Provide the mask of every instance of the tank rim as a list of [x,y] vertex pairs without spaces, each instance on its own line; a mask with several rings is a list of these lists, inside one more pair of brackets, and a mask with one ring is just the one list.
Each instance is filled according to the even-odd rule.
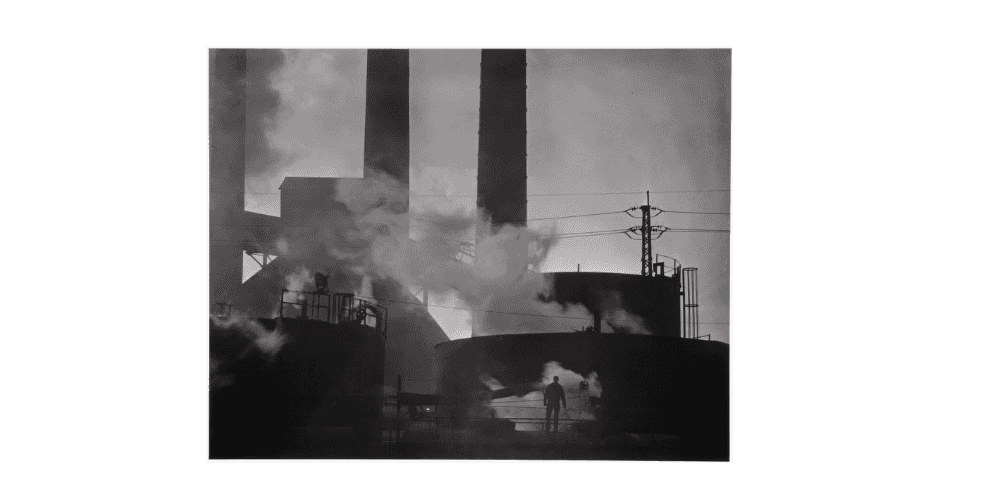
[[580,332],[549,332],[535,333],[525,332],[523,333],[514,333],[478,336],[455,339],[440,342],[435,345],[435,349],[440,346],[457,342],[504,337],[515,337],[530,338],[536,336],[558,336],[562,335],[567,336],[576,337],[580,339],[586,337],[590,338],[603,336],[610,338],[616,337],[621,338],[634,338],[638,337],[651,339],[654,342],[675,342],[679,341],[688,342],[699,342],[703,343],[710,342],[716,344],[731,345],[720,341],[710,340],[701,340],[689,338],[660,336],[652,335],[624,333],[616,333],[612,332],[608,333]]

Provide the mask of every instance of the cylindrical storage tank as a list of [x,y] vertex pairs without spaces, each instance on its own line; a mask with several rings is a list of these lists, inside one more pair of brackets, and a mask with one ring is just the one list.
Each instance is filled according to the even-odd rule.
[[[489,390],[487,382],[491,377],[506,387],[526,387],[542,384],[545,374],[545,366],[552,362],[587,379],[594,373],[601,390],[601,408],[597,416],[606,432],[644,432],[681,435],[726,456],[728,436],[728,387],[729,345],[718,342],[648,335],[600,334],[588,332],[567,332],[563,333],[521,334],[476,337],[437,344],[438,374],[438,392],[446,400],[475,401],[475,395]],[[464,422],[466,413],[449,404],[449,422]],[[574,388],[565,387],[569,395]]]
[[[614,273],[586,272],[559,272],[544,274],[552,278],[553,294],[547,299],[564,304],[582,304],[593,314],[603,317],[612,312],[623,312],[639,318],[646,334],[660,336],[681,337],[680,316],[681,302],[680,289],[681,291],[679,276],[648,276]],[[611,330],[602,318],[602,331]],[[632,331],[626,333],[643,333],[640,331]]]
[[[383,401],[383,372],[385,337],[379,330],[362,325],[337,325],[320,321],[286,318],[248,320],[229,326],[210,325],[210,358],[217,366],[216,375],[228,378],[228,383],[210,389],[210,456],[214,458],[247,457],[277,457],[291,452],[291,440],[329,428],[352,427],[357,445],[364,449],[378,439]],[[268,346],[279,344],[276,348],[260,349],[254,336],[260,327],[270,335]]]
[[335,325],[322,322],[283,319],[283,328],[288,338],[276,362],[286,393],[289,397],[290,426],[316,428],[338,426],[354,426],[358,440],[365,441],[375,439],[381,421],[384,351],[385,337],[379,330],[362,325]]

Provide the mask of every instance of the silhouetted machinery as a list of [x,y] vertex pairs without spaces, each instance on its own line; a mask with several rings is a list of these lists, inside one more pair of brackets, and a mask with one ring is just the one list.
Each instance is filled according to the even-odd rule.
[[317,279],[315,291],[282,290],[279,318],[269,319],[212,317],[210,351],[214,368],[212,376],[226,382],[212,385],[210,392],[210,455],[214,457],[276,456],[292,447],[290,443],[333,429],[348,429],[350,437],[335,444],[340,447],[351,446],[350,454],[357,456],[378,438],[383,400],[383,374],[387,320],[387,308],[347,293],[328,292],[326,281]]
[[[728,441],[728,382],[729,346],[720,342],[637,334],[581,332],[559,332],[555,333],[511,334],[466,338],[438,344],[438,392],[445,401],[474,400],[473,394],[488,391],[482,377],[492,377],[507,388],[491,397],[514,396],[518,386],[524,394],[532,390],[543,380],[545,365],[555,362],[587,379],[591,373],[596,373],[601,389],[598,423],[604,433],[637,432],[680,435],[700,447],[705,454],[727,457]],[[452,426],[468,420],[468,405],[447,405],[445,409],[448,424]]]
[[606,311],[619,310],[640,318],[648,334],[666,337],[681,337],[681,282],[678,273],[648,277],[630,274],[591,272],[558,272],[545,274],[553,281],[553,295],[542,299],[549,302],[557,302],[565,305],[576,304],[582,305],[594,315],[594,331],[621,331],[621,326],[603,324]]
[[[729,344],[693,338],[681,315],[687,304],[682,279],[684,269],[676,267],[671,275],[646,276],[608,273],[554,273],[554,295],[539,299],[586,306],[593,314],[595,326],[584,331],[547,333],[517,333],[460,339],[438,344],[438,393],[442,400],[461,403],[444,405],[445,424],[452,427],[466,425],[476,406],[487,405],[486,401],[513,395],[520,396],[541,389],[546,365],[553,362],[582,376],[584,380],[567,389],[585,395],[590,374],[594,373],[601,388],[600,397],[591,397],[592,428],[604,434],[631,433],[670,434],[683,437],[686,451],[707,459],[726,459],[728,455],[729,389]],[[615,308],[640,318],[647,334],[631,333],[618,327],[602,329],[605,313]],[[490,377],[506,387],[489,395],[485,380]]]

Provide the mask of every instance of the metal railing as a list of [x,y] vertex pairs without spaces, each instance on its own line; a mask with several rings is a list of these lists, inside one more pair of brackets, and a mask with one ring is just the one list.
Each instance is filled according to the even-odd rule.
[[210,311],[210,315],[217,317],[227,318],[232,315],[233,308],[233,304],[229,303],[216,303],[211,306]]
[[[388,428],[383,429],[392,445],[394,436],[397,444],[401,443],[403,431],[419,425],[429,429],[435,438],[440,439],[444,433],[440,431],[442,423],[450,424],[450,428],[462,428],[477,422],[491,423],[509,421],[515,426],[523,426],[529,432],[531,426],[539,432],[545,432],[547,423],[546,410],[539,397],[530,400],[502,401],[483,399],[479,393],[449,398],[433,395],[421,395],[402,393],[402,377],[398,377],[396,394],[383,395],[383,407],[396,407]],[[599,423],[618,426],[653,426],[661,421],[664,409],[640,402],[634,404],[621,402],[615,410],[606,411],[600,397],[590,396],[585,388],[577,391],[564,388],[572,406],[565,407],[562,413],[563,417],[556,419],[562,432],[568,432],[580,425],[595,425]],[[501,415],[495,408],[512,410],[515,414],[519,410],[526,410],[527,414]],[[482,416],[475,413],[494,412],[496,416]]]
[[355,297],[354,294],[319,291],[311,292],[282,289],[279,313],[280,318],[293,318],[320,321],[341,325],[354,324],[366,326],[385,334],[387,330],[388,310],[384,307],[372,301]]
[[653,274],[656,276],[671,276],[680,272],[681,264],[677,259],[669,256],[658,254],[653,254]]

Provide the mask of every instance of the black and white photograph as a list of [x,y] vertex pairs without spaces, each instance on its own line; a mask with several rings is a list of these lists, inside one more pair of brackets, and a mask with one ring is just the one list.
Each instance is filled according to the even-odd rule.
[[209,350],[209,457],[214,458],[357,458],[665,460],[727,461],[729,456],[729,362],[730,50],[338,49],[211,49],[209,53],[210,293]]

